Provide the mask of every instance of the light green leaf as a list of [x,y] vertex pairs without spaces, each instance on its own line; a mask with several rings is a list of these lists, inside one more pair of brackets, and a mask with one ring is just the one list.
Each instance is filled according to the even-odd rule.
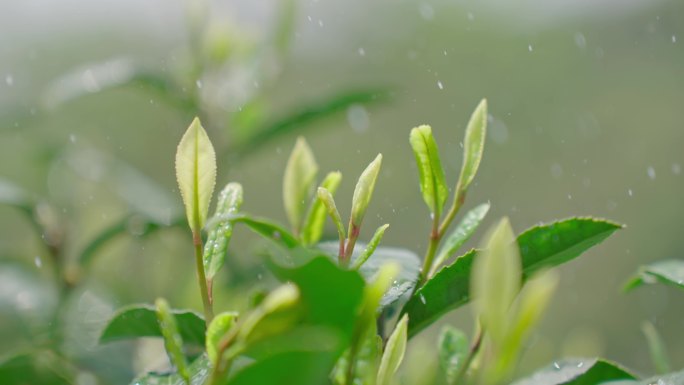
[[354,261],[352,265],[352,269],[358,270],[368,259],[375,251],[383,236],[386,230],[389,226],[389,224],[386,224],[379,227],[376,231],[371,240],[360,255]]
[[327,189],[323,187],[319,187],[317,192],[317,196],[318,200],[322,203],[331,219],[335,225],[337,229],[339,238],[342,242],[346,237],[344,226],[341,217],[335,203],[334,199],[332,195]]
[[670,371],[670,362],[666,347],[664,342],[654,325],[650,322],[646,321],[642,324],[642,330],[646,338],[648,344],[650,356],[657,373],[662,374],[666,373]]
[[461,191],[466,192],[476,174],[481,161],[483,152],[486,135],[487,117],[487,102],[484,98],[478,105],[471,116],[466,129],[464,144],[464,152],[463,163],[457,186],[457,194]]
[[283,332],[293,327],[302,316],[299,305],[299,292],[296,286],[287,284],[278,288],[269,294],[256,309],[246,316],[244,321],[241,325],[238,335],[238,339],[248,345]]
[[491,230],[486,238],[485,248],[475,260],[473,266],[473,270],[471,274],[471,290],[473,297],[476,301],[474,307],[475,314],[479,319],[484,330],[495,344],[499,345],[503,343],[507,329],[508,310],[520,290],[521,282],[521,265],[519,252],[510,223],[507,218],[503,218],[496,227]]
[[469,352],[468,338],[462,331],[453,327],[447,325],[442,330],[439,336],[438,344],[440,364],[449,385],[453,385],[459,372],[465,363],[466,358]]
[[[310,208],[301,233],[301,240],[304,245],[313,245],[319,242],[323,233],[326,216],[326,207],[321,199],[317,195],[311,207]],[[328,173],[319,187],[326,189],[332,197],[338,188],[342,178],[342,174],[338,171]]]
[[348,231],[351,238],[354,228],[359,229],[363,220],[374,190],[375,185],[380,169],[382,161],[382,154],[378,154],[376,158],[369,164],[358,179],[354,192],[352,201],[351,218]]
[[284,175],[283,186],[283,197],[285,210],[292,229],[297,235],[301,228],[304,217],[306,206],[315,183],[315,179],[318,171],[318,166],[312,152],[304,138],[299,137],[288,160]]
[[179,143],[176,155],[176,174],[179,187],[183,200],[189,225],[193,233],[199,234],[205,223],[208,214],[208,210],[216,179],[216,159],[214,149],[208,136],[197,117],[195,118]]
[[218,199],[216,211],[214,217],[222,219],[215,221],[209,221],[212,225],[208,230],[207,240],[204,247],[203,262],[207,280],[212,281],[214,277],[223,265],[225,260],[228,244],[232,235],[233,229],[233,223],[227,216],[237,213],[242,205],[243,199],[243,195],[242,186],[237,183],[228,183],[220,193]]
[[684,260],[677,260],[676,259],[659,261],[640,267],[635,277],[630,280],[625,286],[625,290],[630,290],[645,284],[661,283],[684,289]]
[[[187,385],[186,381],[178,373],[164,374],[149,373],[135,379],[131,383],[131,385]],[[206,355],[200,355],[188,368],[188,372],[190,375],[190,385],[205,385],[205,384],[211,373],[211,364]]]
[[[161,337],[162,335],[156,316],[155,307],[148,305],[130,305],[119,310],[113,315],[105,327],[100,337],[100,343],[106,343],[126,339],[145,337]],[[179,329],[179,333],[185,342],[195,344],[201,346],[205,346],[205,322],[199,314],[193,311],[187,310],[171,310],[174,316]]]
[[216,366],[218,350],[221,340],[236,323],[237,321],[238,313],[234,312],[224,312],[215,316],[207,329],[206,336],[206,351],[212,365]]
[[427,125],[422,125],[412,129],[410,135],[410,141],[414,154],[419,172],[420,180],[420,187],[424,200],[432,213],[438,216],[442,211],[445,202],[448,197],[449,193],[445,180],[444,171],[442,167],[437,146],[433,137],[431,127]]
[[491,204],[485,203],[474,208],[467,213],[465,215],[461,221],[445,240],[432,266],[428,277],[432,277],[436,273],[437,269],[467,241],[477,229],[489,210]]
[[520,380],[513,383],[513,385],[595,385],[617,380],[630,380],[636,378],[620,366],[605,360],[593,358],[591,359],[568,359],[556,362],[536,372],[529,377]]
[[182,349],[183,345],[183,341],[178,329],[176,322],[167,302],[160,298],[155,301],[156,307],[156,313],[160,329],[164,339],[166,350],[170,360],[174,365],[181,376],[188,385],[190,382],[190,374],[185,356]]
[[393,377],[400,365],[403,359],[405,353],[407,340],[407,332],[408,316],[405,314],[397,324],[394,330],[388,340],[380,364],[377,377],[377,385],[389,385]]
[[[562,264],[577,257],[587,250],[601,242],[623,226],[609,221],[590,218],[571,218],[549,224],[530,228],[518,237],[517,241],[522,259],[523,271],[523,279],[542,269]],[[409,333],[410,337],[429,325],[446,312],[466,304],[470,299],[470,277],[473,261],[478,253],[475,249],[457,258],[451,265],[443,268],[411,297],[404,307],[403,312],[409,314]]]

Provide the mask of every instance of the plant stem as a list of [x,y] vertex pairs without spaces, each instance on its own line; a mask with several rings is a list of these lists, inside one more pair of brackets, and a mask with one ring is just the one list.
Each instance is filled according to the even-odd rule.
[[351,260],[356,242],[360,233],[360,226],[352,223],[350,227],[349,236],[346,246],[344,250],[344,257],[340,261],[342,266],[347,267]]
[[482,329],[478,327],[476,331],[476,335],[472,345],[471,346],[468,355],[467,355],[463,364],[460,368],[452,384],[460,384],[461,380],[464,378],[470,367],[474,358],[478,353],[482,345],[483,334]]
[[438,213],[434,213],[432,227],[429,238],[429,244],[427,249],[426,254],[423,260],[423,265],[421,269],[418,281],[415,287],[418,288],[424,284],[427,279],[434,259],[437,248],[441,240],[443,233],[439,230],[440,217]]
[[454,198],[454,201],[449,211],[445,217],[439,228],[440,235],[444,234],[448,228],[465,201],[466,196],[466,192],[459,186],[457,186],[456,194]]
[[198,231],[193,233],[193,241],[195,249],[195,257],[196,267],[200,290],[202,298],[206,325],[210,323],[213,318],[213,314],[212,299],[211,299],[204,270],[203,257],[203,247],[200,233]]

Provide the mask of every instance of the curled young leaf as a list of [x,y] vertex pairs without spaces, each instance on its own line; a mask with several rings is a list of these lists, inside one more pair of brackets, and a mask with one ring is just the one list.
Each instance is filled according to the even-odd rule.
[[487,102],[484,98],[478,105],[471,116],[466,129],[464,144],[464,154],[461,172],[457,186],[457,194],[461,191],[466,192],[477,172],[482,157],[486,135],[487,117]]
[[415,156],[420,178],[420,187],[424,200],[432,213],[438,216],[442,211],[445,202],[448,197],[449,193],[445,180],[444,171],[442,167],[437,146],[432,133],[430,125],[422,125],[412,129],[409,140]]
[[199,119],[195,118],[183,136],[178,146],[175,163],[177,180],[184,204],[189,225],[193,233],[199,233],[205,223],[216,179],[216,159],[215,152],[210,140]]
[[242,186],[238,183],[228,183],[224,188],[219,195],[216,211],[214,217],[218,220],[209,222],[213,225],[208,230],[208,236],[204,247],[203,260],[204,267],[207,280],[211,281],[223,265],[225,260],[228,244],[232,235],[233,229],[233,223],[229,216],[237,213],[242,205],[243,199],[243,195]]
[[318,171],[318,167],[313,154],[305,139],[300,136],[297,141],[289,158],[285,171],[283,183],[283,197],[285,210],[291,226],[295,234],[299,234],[304,216],[307,202],[314,186],[316,176]]
[[221,340],[236,323],[237,321],[238,313],[234,312],[224,312],[215,316],[206,331],[206,351],[211,363],[216,366],[218,358],[218,350]]
[[501,344],[505,337],[508,326],[508,315],[509,309],[520,289],[522,276],[521,259],[512,228],[508,219],[504,217],[496,227],[491,230],[486,238],[484,249],[475,259],[471,274],[471,290],[473,297],[476,301],[474,306],[475,314],[479,318],[484,330],[488,333],[493,343]]
[[[322,200],[317,195],[309,211],[301,232],[301,240],[304,245],[313,245],[319,242],[323,233],[326,215],[326,207]],[[342,177],[341,172],[337,171],[328,173],[319,187],[325,189],[333,196],[340,184]]]
[[344,227],[341,217],[335,203],[334,199],[332,195],[327,189],[323,187],[319,187],[317,193],[318,200],[323,204],[328,214],[331,218],[337,229],[339,237],[341,242],[346,238]]
[[160,298],[155,301],[157,318],[159,323],[159,326],[163,336],[166,350],[170,360],[176,368],[181,377],[183,378],[186,384],[190,384],[190,375],[187,362],[182,350],[183,341],[178,329],[175,319],[166,300]]
[[386,230],[389,226],[389,224],[384,224],[377,229],[371,240],[366,247],[359,257],[355,259],[353,264],[352,269],[358,270],[368,259],[375,251],[383,236]]
[[353,194],[351,216],[348,233],[351,235],[353,232],[353,228],[359,228],[362,222],[373,193],[375,185],[382,161],[382,154],[378,154],[376,158],[368,165],[359,178]]
[[390,385],[392,378],[398,369],[403,359],[405,353],[407,340],[407,332],[408,316],[405,314],[397,324],[394,330],[388,340],[380,364],[377,377],[377,385]]

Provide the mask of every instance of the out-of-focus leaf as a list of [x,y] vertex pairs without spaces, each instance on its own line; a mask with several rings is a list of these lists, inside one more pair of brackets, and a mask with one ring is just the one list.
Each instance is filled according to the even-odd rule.
[[619,380],[627,380],[636,378],[632,374],[615,364],[605,360],[593,358],[594,359],[569,359],[555,362],[547,367],[536,372],[527,378],[516,381],[513,385],[594,385]]
[[[150,305],[131,305],[117,311],[112,317],[102,333],[100,339],[100,343],[105,343],[125,339],[144,337],[161,337],[162,335],[156,316],[155,308]],[[172,310],[171,312],[175,317],[179,332],[183,340],[188,343],[204,346],[205,342],[205,323],[202,317],[198,313],[188,310]]]
[[314,186],[318,168],[315,158],[311,150],[306,141],[303,137],[299,137],[292,151],[287,163],[283,180],[283,198],[285,210],[291,227],[295,234],[299,234],[304,218],[306,207]]
[[356,354],[353,373],[354,377],[353,381],[347,381],[347,377],[349,369],[350,351],[349,349],[337,362],[331,377],[335,385],[346,385],[350,383],[362,385],[371,384],[375,384],[378,368],[379,355],[382,351],[383,342],[381,337],[377,333],[376,325],[371,325],[363,337],[363,340]]
[[288,352],[274,355],[246,366],[232,376],[225,384],[230,385],[253,385],[257,384],[280,385],[316,385],[325,384],[328,380],[329,368],[326,356],[316,352]]
[[659,261],[640,267],[637,273],[625,286],[625,290],[630,290],[645,284],[661,283],[674,286],[684,290],[684,260],[676,260],[672,259]]
[[664,374],[670,371],[670,361],[665,344],[663,340],[654,325],[650,322],[647,321],[642,324],[642,330],[646,338],[648,344],[650,356],[657,373]]
[[457,185],[457,190],[462,191],[466,191],[477,173],[482,157],[486,135],[487,117],[487,102],[484,98],[478,105],[471,116],[466,129],[464,144],[464,152],[462,168]]
[[658,375],[644,380],[628,380],[612,381],[604,384],[607,385],[679,385],[684,384],[684,371],[680,371],[678,372],[670,373],[662,375]]
[[[185,381],[178,373],[168,374],[164,374],[148,373],[132,381],[130,385],[186,385]],[[190,385],[204,385],[206,381],[211,373],[211,364],[206,355],[201,355],[187,368],[190,375]]]
[[[540,269],[558,265],[574,259],[585,251],[601,242],[622,226],[609,221],[587,218],[571,218],[546,225],[536,226],[519,235],[517,239],[523,266],[523,280]],[[451,265],[443,268],[421,288],[417,290],[413,297],[406,304],[402,312],[409,313],[409,338],[429,325],[446,312],[466,304],[469,300],[470,274],[476,251],[472,250],[457,258]]]
[[[301,235],[302,244],[311,245],[318,243],[322,237],[326,216],[326,207],[320,197],[316,193],[316,197],[309,211],[302,230]],[[342,179],[342,174],[338,171],[334,172],[330,172],[324,179],[319,188],[326,189],[333,197]]]
[[32,215],[33,207],[35,199],[27,192],[7,179],[0,178],[0,204],[11,205],[23,211],[29,215]]
[[3,385],[25,385],[29,384],[52,385],[71,385],[75,374],[74,370],[53,353],[48,351],[43,352],[25,353],[10,356],[0,360],[0,379]]
[[281,136],[301,129],[318,120],[325,118],[356,104],[368,105],[389,100],[389,92],[380,89],[378,90],[367,90],[353,91],[339,94],[328,98],[324,98],[324,101],[313,103],[307,106],[301,107],[291,113],[273,121],[255,130],[255,133],[245,141],[238,144],[231,152],[237,153],[243,156],[253,152],[260,147],[269,142]]
[[159,298],[155,301],[157,319],[162,336],[163,336],[165,348],[170,361],[175,366],[177,371],[184,380],[189,384],[190,376],[186,359],[183,352],[183,340],[178,330],[178,326],[166,300]]
[[370,163],[362,173],[357,182],[353,195],[350,222],[348,230],[349,237],[352,238],[355,227],[358,232],[373,194],[375,185],[382,163],[382,154],[378,154],[374,160]]
[[296,286],[286,284],[269,293],[259,306],[250,313],[246,315],[244,320],[241,324],[237,338],[246,345],[250,345],[257,342],[279,334],[293,327],[302,317],[302,310],[299,304],[299,292]]
[[228,216],[231,221],[244,224],[255,232],[272,241],[289,249],[293,249],[301,246],[298,240],[291,233],[281,226],[267,219],[254,217],[240,214],[242,215]]
[[371,240],[361,253],[358,258],[355,259],[352,265],[352,269],[358,270],[370,257],[374,253],[384,234],[384,233],[389,226],[389,224],[386,224],[379,227],[376,231]]
[[442,211],[445,202],[449,195],[449,191],[446,185],[444,173],[439,156],[437,145],[432,134],[431,126],[426,125],[422,125],[412,129],[410,135],[410,141],[414,154],[419,172],[420,180],[420,188],[424,199],[430,211],[434,215],[439,215]]
[[216,158],[213,146],[206,132],[202,126],[198,118],[195,118],[181,139],[177,149],[175,162],[176,168],[176,176],[185,207],[188,223],[193,233],[198,234],[204,226],[216,179]]
[[[229,241],[232,235],[233,227],[233,223],[227,219],[215,221],[217,222],[212,221],[212,227],[208,231],[207,239],[204,247],[203,262],[207,280],[211,282],[223,265],[225,260]],[[238,213],[243,201],[243,195],[242,186],[237,183],[228,183],[221,192],[218,199],[215,217],[232,215]]]
[[445,374],[447,380],[447,384],[452,385],[456,379],[457,375],[460,371],[465,363],[466,358],[469,352],[469,348],[467,336],[460,330],[446,325],[441,331],[438,342],[440,365]]
[[407,325],[408,321],[406,313],[397,324],[393,332],[390,336],[385,347],[384,353],[382,357],[378,371],[377,380],[377,385],[390,385],[392,378],[398,369],[403,359],[406,348],[407,338]]
[[490,207],[490,203],[484,203],[474,208],[468,212],[457,226],[449,235],[444,242],[434,261],[429,277],[433,276],[441,265],[448,260],[450,256],[455,254],[460,247],[470,238],[486,215]]
[[234,312],[224,312],[215,316],[206,331],[206,350],[210,361],[215,367],[217,359],[217,353],[220,341],[229,330],[236,324],[238,313]]
[[271,37],[273,40],[273,44],[281,57],[285,56],[289,48],[294,35],[294,31],[296,19],[296,2],[293,0],[282,0],[279,7],[277,22]]

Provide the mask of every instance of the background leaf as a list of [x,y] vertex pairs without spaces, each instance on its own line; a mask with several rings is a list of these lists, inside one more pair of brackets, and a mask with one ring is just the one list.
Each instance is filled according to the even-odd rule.
[[547,367],[536,372],[528,378],[517,381],[512,385],[595,385],[610,381],[628,379],[634,379],[635,377],[624,369],[608,361],[594,358],[595,359],[571,359],[555,362]]
[[410,141],[416,161],[419,173],[420,181],[419,185],[425,202],[432,213],[439,215],[442,211],[445,202],[449,195],[449,191],[446,185],[444,173],[441,163],[437,146],[433,137],[431,127],[427,125],[422,125],[412,129],[410,133]]
[[[100,343],[106,343],[119,340],[143,337],[162,337],[154,307],[150,305],[132,305],[121,309],[114,314],[103,331],[100,338]],[[205,323],[202,317],[196,312],[189,310],[172,310],[171,313],[175,316],[179,332],[185,342],[195,344],[203,347],[205,343]]]
[[283,181],[283,198],[285,210],[291,227],[295,234],[299,234],[304,218],[306,206],[312,193],[316,177],[318,170],[318,166],[311,150],[304,138],[299,137],[288,160],[285,170]]
[[625,290],[630,290],[645,284],[662,283],[684,289],[684,260],[672,260],[667,260],[659,261],[640,267],[635,277],[630,280],[625,286]]
[[[149,373],[135,379],[131,383],[131,385],[185,385],[186,383],[184,379],[177,373],[169,374],[163,374]],[[206,355],[201,355],[187,368],[190,376],[190,385],[204,385],[211,372],[211,365]]]
[[73,369],[65,362],[60,362],[60,359],[52,352],[45,351],[43,352],[23,353],[7,357],[0,361],[0,377],[3,385],[23,385],[30,384],[53,385],[68,385],[72,384]]
[[[533,227],[518,236],[517,241],[520,251],[523,267],[523,280],[540,269],[561,264],[577,257],[585,251],[601,242],[621,226],[612,222],[589,218],[571,218],[550,224]],[[451,265],[443,268],[413,295],[402,311],[409,314],[409,338],[429,325],[446,312],[466,304],[469,300],[470,271],[477,251],[472,250],[457,258]]]

